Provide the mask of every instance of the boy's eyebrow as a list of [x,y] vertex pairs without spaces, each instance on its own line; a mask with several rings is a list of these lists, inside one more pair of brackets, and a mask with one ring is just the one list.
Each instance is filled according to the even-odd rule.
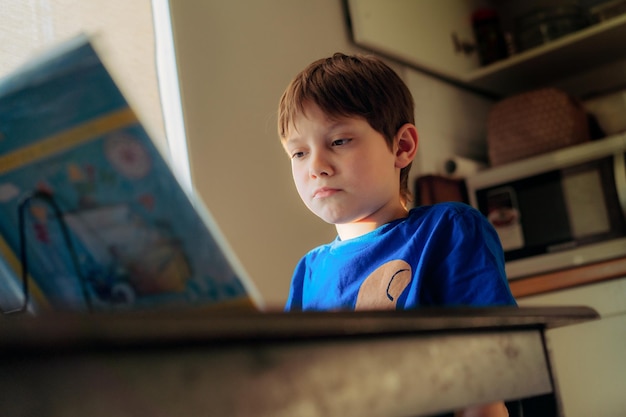
[[300,136],[294,136],[296,137],[291,137],[287,138],[282,141],[282,146],[284,150],[288,153],[292,150],[301,146],[301,141],[302,143]]
[[295,136],[289,135],[288,137],[284,138],[282,142],[285,145],[296,142],[300,140],[300,136],[299,135]]
[[[345,127],[349,127],[350,124],[348,120],[336,119],[332,119],[332,123],[326,129],[326,133],[331,134],[336,130],[341,129]],[[289,133],[288,137],[283,140],[283,143],[286,145],[297,141],[301,139],[301,135],[297,134],[297,129],[293,128]],[[295,135],[290,134],[293,132]]]
[[349,125],[349,122],[345,120],[335,120],[334,123],[329,126],[328,130],[331,131],[341,128],[342,128],[346,125]]

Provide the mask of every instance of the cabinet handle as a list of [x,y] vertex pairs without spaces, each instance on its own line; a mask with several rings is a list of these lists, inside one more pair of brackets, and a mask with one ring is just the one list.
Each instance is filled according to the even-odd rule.
[[466,55],[470,55],[475,52],[477,48],[475,44],[468,41],[465,41],[459,38],[459,36],[455,32],[451,32],[451,36],[454,47],[455,53],[462,53]]

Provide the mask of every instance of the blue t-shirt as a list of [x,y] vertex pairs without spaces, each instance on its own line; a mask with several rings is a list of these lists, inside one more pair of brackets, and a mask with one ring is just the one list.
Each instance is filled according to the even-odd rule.
[[318,310],[409,309],[421,306],[478,306],[517,305],[510,291],[504,268],[504,255],[497,233],[482,214],[467,204],[449,202],[415,208],[409,212],[408,217],[390,222],[365,235],[344,241],[337,238],[331,243],[315,248],[301,259],[294,272],[286,310]]

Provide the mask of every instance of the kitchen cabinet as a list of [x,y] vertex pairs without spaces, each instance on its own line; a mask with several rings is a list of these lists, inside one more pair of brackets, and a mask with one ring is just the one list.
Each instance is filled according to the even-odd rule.
[[[546,341],[554,374],[555,384],[558,388],[560,407],[564,417],[585,417],[593,415],[608,417],[623,417],[626,413],[626,400],[623,396],[626,385],[626,276],[577,287],[525,297],[518,298],[519,305],[527,308],[531,306],[585,305],[594,308],[600,315],[600,319],[570,326],[566,329],[552,329],[546,332]],[[577,269],[573,268],[569,273],[573,281],[577,278]]]
[[471,73],[479,66],[479,60],[476,53],[463,54],[455,51],[451,34],[455,33],[460,40],[473,40],[472,28],[468,17],[480,2],[475,0],[418,1],[412,0],[347,0],[353,40],[359,45],[399,60],[414,67],[452,79],[463,80],[464,74]]
[[[621,15],[585,28],[547,43],[485,66],[481,66],[476,52],[462,46],[476,45],[471,22],[471,12],[485,2],[466,0],[448,0],[444,2],[434,2],[426,0],[346,0],[352,38],[357,45],[458,85],[495,97],[501,97],[549,85],[558,87],[576,96],[584,97],[602,93],[626,85],[626,50],[623,46],[623,41],[626,37],[626,15]],[[493,1],[498,6],[507,5],[506,1]]]

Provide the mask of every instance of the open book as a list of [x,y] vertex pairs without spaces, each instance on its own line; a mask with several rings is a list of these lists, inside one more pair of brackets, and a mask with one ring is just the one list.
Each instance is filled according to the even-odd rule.
[[[0,265],[1,307],[3,311],[18,309],[22,302],[32,313],[47,309],[87,311],[197,307],[243,304],[259,308],[260,297],[200,199],[183,189],[101,61],[88,37],[79,36],[51,49],[0,81]],[[24,265],[28,273],[28,299],[23,298],[21,280]]]

